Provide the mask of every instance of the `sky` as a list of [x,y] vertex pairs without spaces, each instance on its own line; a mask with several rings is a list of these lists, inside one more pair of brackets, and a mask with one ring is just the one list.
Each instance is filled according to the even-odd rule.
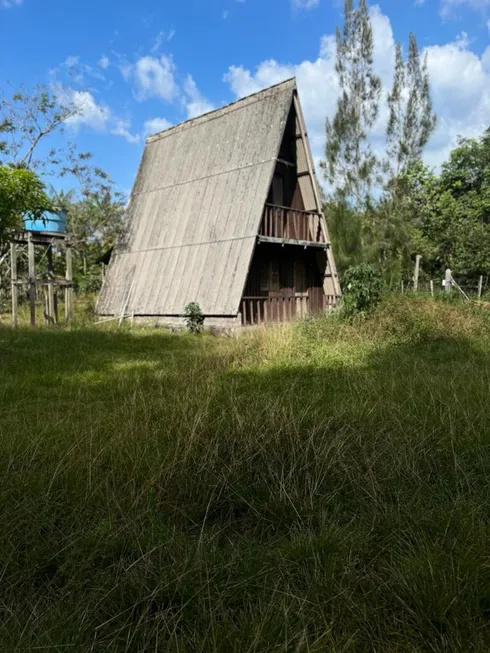
[[[334,114],[338,90],[335,72],[335,26],[342,23],[341,0],[0,0],[0,90],[7,94],[20,85],[30,88],[39,83],[47,84],[78,107],[81,113],[68,121],[66,138],[93,154],[95,163],[110,174],[121,191],[130,193],[147,136],[295,75],[316,163],[322,158],[325,134],[325,118]],[[395,43],[399,40],[406,49],[409,32],[415,32],[421,50],[427,53],[434,105],[439,117],[438,127],[424,155],[429,166],[439,167],[456,143],[458,135],[477,137],[490,125],[490,0],[380,0],[369,3],[375,40],[374,63],[386,93],[392,83]],[[382,154],[386,111],[382,111],[372,135],[374,147]]]

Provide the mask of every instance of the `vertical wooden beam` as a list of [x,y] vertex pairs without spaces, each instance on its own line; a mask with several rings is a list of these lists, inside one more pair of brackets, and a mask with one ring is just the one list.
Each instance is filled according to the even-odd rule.
[[53,276],[53,265],[52,246],[52,242],[48,247],[47,253],[49,282],[47,287],[48,297],[48,308],[47,313],[49,320],[53,323],[57,323],[57,317],[55,307],[54,289]]
[[35,326],[35,310],[36,288],[35,253],[34,244],[31,231],[28,234],[28,266],[29,288],[30,317],[30,322],[31,326]]
[[452,289],[452,273],[451,269],[447,268],[445,274],[445,291],[446,293],[450,293]]
[[18,280],[17,271],[17,246],[16,242],[11,242],[10,246],[11,258],[11,290],[12,312],[12,325],[15,329],[18,325],[18,293],[17,278]]
[[67,323],[71,324],[73,321],[73,272],[72,249],[70,240],[67,237],[66,244],[66,277],[67,284],[65,288],[65,318]]
[[482,274],[479,278],[478,289],[478,299],[480,300],[482,296],[483,282],[483,278]]
[[430,289],[431,295],[433,298],[434,294],[434,283],[432,279],[430,281]]
[[50,281],[47,286],[48,296],[48,309],[47,313],[52,323],[56,323],[55,307],[54,294],[54,285],[52,281]]
[[418,290],[419,275],[420,269],[420,262],[422,258],[422,256],[420,255],[416,255],[415,269],[414,272],[414,292],[417,292]]
[[266,297],[264,300],[264,322],[268,322],[268,308],[269,298]]

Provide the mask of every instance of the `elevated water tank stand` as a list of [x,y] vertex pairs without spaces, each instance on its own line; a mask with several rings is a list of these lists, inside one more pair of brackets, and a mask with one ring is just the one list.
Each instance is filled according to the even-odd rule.
[[[73,322],[74,300],[74,293],[72,253],[72,246],[71,235],[66,233],[44,231],[40,232],[23,230],[12,233],[11,241],[11,284],[12,306],[12,323],[15,328],[18,324],[18,303],[19,289],[26,285],[29,290],[30,320],[31,326],[35,326],[36,322],[35,305],[37,287],[46,286],[48,293],[48,300],[45,314],[48,322],[57,323],[57,308],[55,298],[55,287],[63,287],[65,295],[65,321],[69,324]],[[35,245],[47,248],[49,278],[45,280],[36,278],[35,253]],[[66,269],[65,278],[55,278],[53,273],[52,258],[53,245],[65,251]],[[28,259],[28,278],[19,278],[17,261],[18,245],[27,245]]]

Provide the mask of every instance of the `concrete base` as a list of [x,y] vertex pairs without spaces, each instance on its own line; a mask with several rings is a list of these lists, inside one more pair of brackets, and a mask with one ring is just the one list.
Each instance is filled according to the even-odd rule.
[[[234,317],[205,317],[204,324],[204,331],[209,332],[213,332],[222,334],[238,332],[242,329],[241,315]],[[134,324],[155,327],[164,327],[177,330],[186,330],[185,318],[174,316],[139,316],[135,315],[134,320]]]

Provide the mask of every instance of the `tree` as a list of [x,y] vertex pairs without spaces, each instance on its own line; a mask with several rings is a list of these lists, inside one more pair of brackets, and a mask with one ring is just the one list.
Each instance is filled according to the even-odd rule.
[[58,168],[63,158],[63,151],[59,148],[49,147],[43,154],[43,158],[36,158],[36,154],[49,136],[56,132],[62,132],[67,120],[80,112],[72,103],[66,101],[62,102],[58,96],[45,86],[38,85],[31,92],[22,87],[12,93],[11,97],[0,96],[0,154],[7,162],[32,169],[46,171],[53,168]]
[[40,217],[45,211],[53,209],[53,204],[46,194],[44,185],[34,172],[20,168],[16,168],[0,165],[0,246],[4,243],[10,230],[20,226],[22,218],[25,214],[30,214],[34,219]]
[[458,275],[474,277],[481,274],[490,274],[490,134],[488,130],[481,139],[460,139],[458,145],[451,153],[449,160],[443,164],[441,174],[437,176],[420,162],[409,165],[401,174],[399,180],[401,199],[396,208],[410,228],[410,247],[412,253],[420,253],[423,257],[425,270],[432,273],[440,273],[448,266]]
[[92,291],[97,290],[100,284],[100,267],[97,262],[105,252],[115,245],[119,237],[123,234],[125,227],[125,198],[119,193],[114,191],[111,183],[100,181],[85,189],[81,199],[70,204],[68,208],[68,227],[73,236],[73,241],[75,257],[75,278],[83,289]]
[[389,118],[387,129],[387,150],[389,157],[390,181],[394,181],[396,188],[396,181],[403,170],[409,165],[421,159],[422,153],[436,127],[437,117],[432,108],[427,58],[421,62],[416,37],[411,33],[409,37],[409,47],[408,62],[404,61],[401,43],[396,45],[395,70],[392,92],[388,95]]
[[67,213],[69,230],[74,234],[74,269],[81,286],[89,286],[93,289],[92,277],[100,279],[100,270],[93,264],[104,248],[110,248],[123,229],[124,203],[122,195],[114,191],[113,183],[108,174],[92,163],[92,155],[87,152],[80,152],[73,142],[64,143],[62,147],[55,146],[55,136],[62,134],[68,121],[79,113],[79,109],[70,102],[63,91],[57,93],[44,86],[37,86],[31,92],[23,88],[12,93],[11,97],[0,96],[0,160],[11,166],[28,168],[45,178],[53,176],[58,179],[71,178],[76,184],[71,190],[58,192],[51,186],[50,193],[57,208],[63,208]]
[[381,88],[381,80],[373,72],[373,34],[366,0],[359,0],[359,8],[354,10],[353,0],[345,0],[344,9],[345,22],[342,33],[337,27],[337,50],[336,71],[339,79],[340,93],[334,118],[326,121],[326,139],[325,160],[322,164],[327,182],[333,187],[338,197],[352,205],[359,211],[363,210],[370,201],[371,189],[375,177],[377,160],[369,144],[368,133],[378,117]]

